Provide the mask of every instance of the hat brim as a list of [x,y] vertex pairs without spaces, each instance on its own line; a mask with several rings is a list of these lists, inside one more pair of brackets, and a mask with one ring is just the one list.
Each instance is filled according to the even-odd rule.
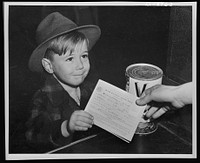
[[55,38],[62,35],[67,34],[74,31],[78,31],[84,34],[89,41],[89,45],[88,50],[90,50],[94,45],[99,38],[101,34],[101,31],[99,27],[95,25],[83,25],[85,26],[80,26],[72,29],[70,30],[65,31],[54,36],[48,39],[36,47],[36,48],[32,53],[30,58],[29,61],[28,65],[30,70],[33,71],[38,72],[42,72],[43,70],[42,64],[41,61],[44,56],[45,52],[48,47],[50,42]]

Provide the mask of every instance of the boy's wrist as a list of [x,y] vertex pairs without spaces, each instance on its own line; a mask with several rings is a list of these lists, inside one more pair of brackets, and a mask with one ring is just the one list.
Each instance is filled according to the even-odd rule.
[[67,120],[63,121],[63,123],[61,125],[61,132],[64,137],[68,137],[71,133],[68,128],[68,120]]
[[69,121],[67,121],[67,123],[66,128],[69,134],[70,134],[74,133],[72,132],[69,126]]

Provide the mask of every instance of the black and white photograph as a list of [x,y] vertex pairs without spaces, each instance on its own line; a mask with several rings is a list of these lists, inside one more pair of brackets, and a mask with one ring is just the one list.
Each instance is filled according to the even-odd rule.
[[197,2],[87,2],[3,2],[4,58],[4,64],[5,128],[5,160],[64,159],[78,159],[159,158],[197,158],[197,110],[196,106],[197,82],[196,70],[197,40]]

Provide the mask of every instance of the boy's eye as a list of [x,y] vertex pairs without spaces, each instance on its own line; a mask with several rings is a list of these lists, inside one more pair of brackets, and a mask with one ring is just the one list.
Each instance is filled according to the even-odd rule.
[[65,60],[69,62],[73,60],[73,57],[69,57],[71,58],[68,58]]
[[83,56],[82,54],[82,58],[88,58],[88,54],[84,54]]

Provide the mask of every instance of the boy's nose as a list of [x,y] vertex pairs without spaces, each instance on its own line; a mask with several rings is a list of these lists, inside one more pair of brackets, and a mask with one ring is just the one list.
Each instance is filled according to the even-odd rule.
[[78,69],[83,69],[84,65],[83,67],[83,61],[82,63],[81,59],[78,59],[76,63],[77,70]]

